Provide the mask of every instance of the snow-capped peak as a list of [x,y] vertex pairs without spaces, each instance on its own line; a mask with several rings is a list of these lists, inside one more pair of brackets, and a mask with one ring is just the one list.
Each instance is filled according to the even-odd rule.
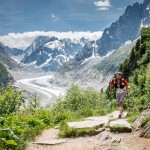
[[60,50],[64,49],[64,44],[63,44],[58,40],[54,40],[56,41],[52,41],[45,44],[44,47],[49,48],[53,50],[56,49]]

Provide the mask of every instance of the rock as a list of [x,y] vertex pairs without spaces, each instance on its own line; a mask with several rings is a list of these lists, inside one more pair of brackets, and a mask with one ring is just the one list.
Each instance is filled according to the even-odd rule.
[[144,127],[141,132],[140,135],[140,137],[149,138],[150,138],[150,120]]
[[147,110],[144,110],[141,114],[136,120],[133,124],[134,130],[136,131],[140,129],[142,124],[142,122],[145,117],[150,115],[150,109],[145,109]]
[[105,116],[101,117],[89,117],[84,119],[84,121],[76,122],[68,122],[68,127],[71,128],[81,129],[86,128],[98,128],[103,126],[103,125],[108,123],[109,119],[109,117],[103,117]]
[[150,115],[150,109],[148,109],[144,110],[141,114],[143,116],[145,116]]
[[100,138],[100,139],[102,142],[112,139],[110,136],[111,135],[105,134],[103,134]]
[[132,130],[131,125],[126,121],[128,120],[122,119],[118,119],[120,120],[116,120],[109,123],[110,129],[111,131],[116,132],[132,132]]
[[113,139],[112,138],[111,143],[120,143],[121,142],[121,138],[117,138],[119,139]]
[[54,129],[59,129],[59,126],[55,126]]
[[50,141],[45,141],[33,142],[33,144],[46,145],[55,145],[65,143],[68,141],[64,140],[48,140]]
[[109,131],[110,131],[110,128],[107,128],[104,130]]
[[140,129],[142,122],[144,118],[144,116],[139,116],[133,124],[133,126],[135,130],[135,131]]
[[104,129],[106,128],[100,128],[94,131],[98,132],[96,133],[100,133],[106,130]]

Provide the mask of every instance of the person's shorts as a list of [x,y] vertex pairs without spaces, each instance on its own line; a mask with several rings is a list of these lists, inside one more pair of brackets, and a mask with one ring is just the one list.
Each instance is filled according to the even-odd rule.
[[125,97],[127,92],[125,91],[121,93],[116,93],[116,102],[118,103],[119,102],[123,102],[124,98]]

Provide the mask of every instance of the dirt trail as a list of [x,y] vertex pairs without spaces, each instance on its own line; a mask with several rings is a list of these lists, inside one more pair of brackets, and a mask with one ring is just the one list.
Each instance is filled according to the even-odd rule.
[[[150,150],[150,139],[140,138],[139,136],[139,132],[141,131],[136,132],[124,133],[118,133],[110,132],[111,129],[107,125],[109,124],[105,124],[103,128],[105,129],[100,133],[94,136],[88,136],[82,137],[70,138],[60,139],[58,135],[59,135],[59,129],[55,129],[53,128],[43,131],[42,134],[36,137],[35,141],[29,143],[27,147],[27,150]],[[107,118],[109,118],[110,114],[106,115],[107,116],[93,117],[85,118],[84,121],[76,122],[71,122],[75,125],[74,128],[83,126],[85,127],[92,122],[97,123],[97,121],[101,124],[102,122],[106,122],[104,120],[108,121]],[[121,121],[119,122],[123,122],[126,120],[124,119],[116,119],[117,115],[118,115],[118,111],[113,111],[112,115],[116,122]],[[124,112],[124,116],[127,116],[127,113]],[[111,122],[109,122],[110,126]],[[49,145],[44,145],[47,144]]]
[[[95,136],[90,136],[74,138],[65,138],[66,142],[66,143],[59,144],[53,145],[43,145],[33,144],[32,142],[28,144],[27,149],[28,150],[150,150],[150,139],[147,139],[138,137],[139,132],[131,133],[122,133],[116,134],[106,130],[106,131],[103,132]],[[58,129],[49,129],[47,130],[46,130],[40,135],[34,140],[36,141],[42,141],[57,140],[59,131]]]

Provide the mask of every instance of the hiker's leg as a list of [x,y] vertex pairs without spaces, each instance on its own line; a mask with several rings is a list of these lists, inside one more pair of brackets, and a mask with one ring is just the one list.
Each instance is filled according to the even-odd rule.
[[120,106],[120,95],[121,97],[120,93],[116,93],[116,104],[119,109]]
[[119,103],[120,107],[119,105],[120,114],[118,115],[122,115],[123,109],[123,101],[120,101],[120,105]]
[[123,104],[126,93],[127,92],[123,92],[121,95],[120,100],[120,104],[119,102],[120,107],[119,105],[120,111],[120,115],[122,115],[123,109]]

